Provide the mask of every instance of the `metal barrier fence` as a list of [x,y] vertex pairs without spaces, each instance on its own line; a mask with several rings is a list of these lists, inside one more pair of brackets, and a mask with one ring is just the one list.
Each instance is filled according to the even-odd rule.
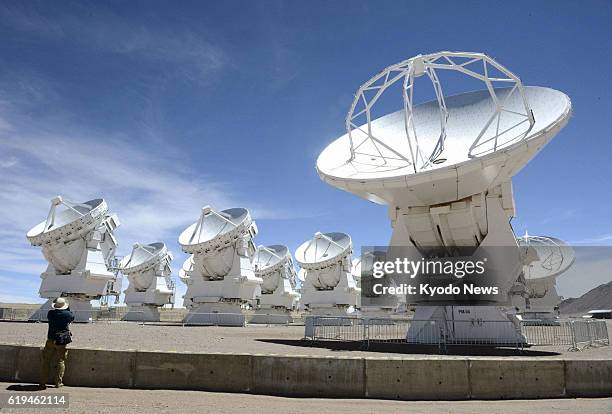
[[[334,341],[363,342],[367,347],[371,343],[405,343],[437,346],[441,349],[445,349],[447,345],[483,345],[522,348],[526,345],[533,346],[567,346],[573,351],[593,346],[610,345],[606,322],[602,320],[575,320],[523,321],[516,324],[511,321],[490,321],[474,320],[466,321],[418,320],[403,318],[380,318],[329,316],[308,316],[306,320],[305,336],[314,341]],[[487,336],[482,336],[482,327],[485,323],[487,327]]]
[[538,321],[526,320],[521,323],[523,333],[530,344],[542,346],[568,345],[570,350],[579,350],[588,347],[610,345],[606,321],[602,320],[581,319],[569,320],[558,320]]

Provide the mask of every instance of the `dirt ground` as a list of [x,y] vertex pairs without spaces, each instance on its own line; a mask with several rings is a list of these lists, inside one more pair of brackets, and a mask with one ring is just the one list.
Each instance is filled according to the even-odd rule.
[[[342,414],[369,413],[385,413],[408,412],[412,414],[523,414],[551,414],[608,414],[612,413],[612,398],[592,399],[519,400],[503,401],[465,401],[419,402],[376,400],[291,398],[242,394],[231,394],[196,391],[144,390],[134,390],[107,388],[87,388],[65,387],[60,390],[52,389],[35,392],[40,395],[60,392],[69,394],[69,409],[52,409],[44,408],[44,412],[77,413],[147,413],[151,412],[168,413],[212,413],[221,414],[242,412],[276,414],[305,413],[309,412]],[[4,383],[0,383],[0,393],[17,395],[27,391],[29,386]],[[43,409],[22,409],[2,409],[1,412],[14,413],[37,413]]]
[[[404,344],[387,344],[371,345],[368,350],[360,349],[359,343],[339,343],[335,342],[317,343],[302,340],[304,333],[304,326],[274,326],[252,325],[245,327],[191,326],[169,325],[143,325],[132,322],[101,322],[93,324],[73,324],[71,328],[74,334],[71,348],[128,349],[154,351],[170,351],[274,354],[291,355],[365,356],[378,357],[396,356],[418,358],[428,354],[439,355],[437,347],[423,347]],[[580,352],[568,352],[567,346],[561,347],[533,347],[522,352],[510,349],[493,349],[474,347],[449,347],[448,357],[459,356],[487,356],[491,355],[528,356],[547,358],[586,359],[612,359],[612,346],[588,348]],[[0,343],[42,345],[46,336],[47,325],[43,323],[11,322],[0,322]]]
[[[73,324],[71,328],[74,333],[72,347],[110,349],[124,349],[170,351],[273,354],[304,355],[355,356],[421,358],[427,355],[438,354],[438,348],[394,344],[384,345],[373,345],[367,350],[359,349],[359,344],[329,342],[320,344],[300,340],[304,335],[304,326],[268,326],[252,325],[245,327],[211,327],[197,326],[185,327],[174,325],[144,325],[127,322],[100,322],[93,324]],[[520,353],[509,349],[493,350],[475,347],[450,348],[448,358],[466,356],[509,355],[575,359],[612,359],[612,346],[588,348],[580,352],[567,352],[567,346],[559,347],[533,347]],[[9,322],[0,322],[0,343],[6,343],[42,345],[46,336],[47,325],[43,323]],[[612,326],[608,327],[612,333]]]

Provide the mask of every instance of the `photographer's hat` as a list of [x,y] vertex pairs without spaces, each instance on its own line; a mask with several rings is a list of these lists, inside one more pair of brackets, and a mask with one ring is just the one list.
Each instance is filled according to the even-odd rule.
[[59,310],[64,310],[68,308],[69,306],[68,302],[63,298],[60,297],[60,298],[55,299],[53,303],[53,308]]

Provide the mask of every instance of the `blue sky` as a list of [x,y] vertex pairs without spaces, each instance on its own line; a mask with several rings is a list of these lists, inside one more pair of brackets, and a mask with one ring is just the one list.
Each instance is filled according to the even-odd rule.
[[[197,219],[200,207],[208,203],[216,208],[249,207],[260,228],[257,244],[286,243],[292,251],[316,231],[344,231],[352,235],[355,246],[387,244],[391,234],[385,207],[370,203],[324,184],[313,169],[320,150],[343,132],[345,116],[357,87],[383,67],[417,54],[445,50],[483,51],[519,75],[525,84],[553,87],[571,96],[574,113],[567,127],[514,180],[517,217],[512,221],[516,232],[549,235],[580,244],[610,244],[612,236],[610,180],[612,176],[610,126],[612,7],[607,1],[473,2],[388,1],[280,2],[267,1],[221,2],[43,2],[3,1],[0,5],[0,253],[0,301],[35,301],[41,272],[46,267],[41,253],[24,239],[28,229],[45,218],[50,198],[57,194],[79,201],[104,196],[123,222],[117,233],[121,254],[128,253],[133,242],[166,241],[175,253],[176,271],[185,258],[175,242],[182,229]],[[569,285],[560,278],[560,291],[567,296],[580,294],[597,284],[593,278]]]

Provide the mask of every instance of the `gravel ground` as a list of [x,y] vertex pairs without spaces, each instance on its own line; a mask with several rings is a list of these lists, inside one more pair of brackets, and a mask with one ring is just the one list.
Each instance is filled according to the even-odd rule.
[[[250,326],[242,328],[230,327],[190,327],[159,325],[143,325],[127,322],[107,322],[91,324],[73,324],[71,328],[74,333],[72,347],[80,347],[110,349],[127,349],[173,351],[310,355],[396,357],[419,358],[438,353],[436,349],[404,345],[372,345],[369,351],[360,350],[356,344],[336,343],[314,344],[301,340],[304,334],[304,326]],[[568,352],[566,346],[561,347],[533,347],[520,354],[513,350],[489,350],[477,347],[467,348],[450,347],[448,358],[455,358],[464,356],[516,355],[551,358],[580,359],[612,359],[612,346],[585,349],[581,352]],[[43,323],[0,322],[0,342],[7,343],[43,345],[46,335],[47,325]],[[612,325],[609,320],[609,331],[612,332]]]
[[[220,414],[241,412],[279,414],[303,413],[308,412],[341,414],[409,412],[415,414],[519,414],[523,413],[536,414],[552,413],[559,414],[612,414],[612,398],[588,399],[520,400],[494,401],[447,401],[419,402],[378,400],[289,398],[243,394],[231,394],[195,391],[143,390],[131,390],[107,388],[87,388],[65,387],[61,390],[51,389],[36,392],[40,395],[61,392],[69,395],[69,409],[45,409],[44,412],[81,413],[148,413],[152,412],[167,413],[216,413]],[[28,390],[28,386],[0,383],[0,393],[21,394]],[[0,410],[9,413],[36,413],[44,410],[24,409]]]

